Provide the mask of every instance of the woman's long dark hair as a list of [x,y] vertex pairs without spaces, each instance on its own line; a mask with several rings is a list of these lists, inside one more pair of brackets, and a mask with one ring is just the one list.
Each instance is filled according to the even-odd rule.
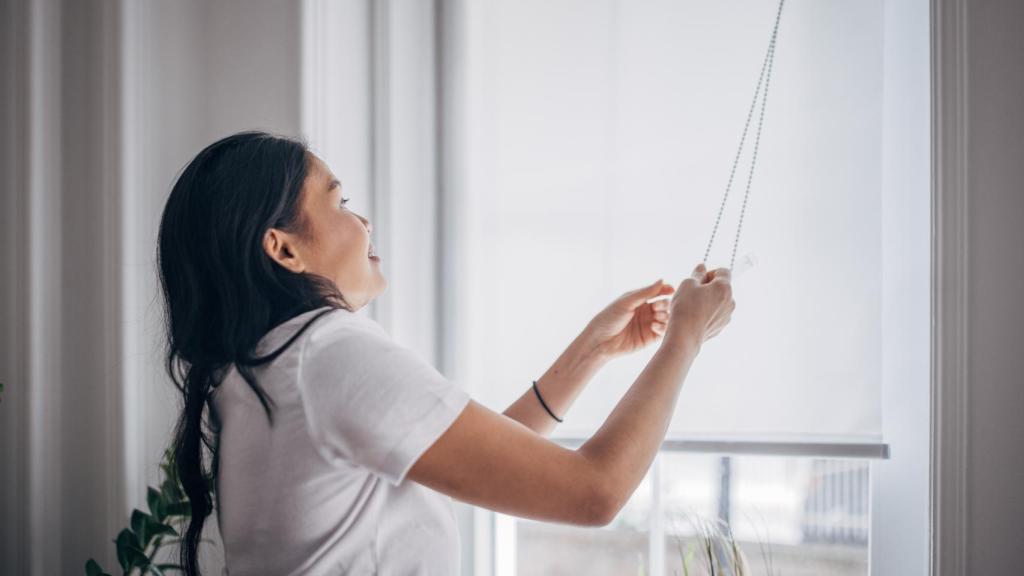
[[[301,194],[311,157],[307,144],[300,140],[252,131],[230,135],[204,148],[182,171],[167,200],[159,227],[157,258],[165,307],[166,347],[166,370],[183,395],[183,405],[173,437],[174,464],[191,506],[191,518],[180,547],[180,562],[187,576],[199,576],[198,548],[204,522],[214,509],[211,494],[217,474],[217,431],[219,427],[211,396],[222,370],[234,365],[259,399],[272,425],[272,402],[253,377],[252,367],[272,361],[303,331],[322,314],[338,308],[351,309],[333,282],[317,275],[292,273],[272,260],[263,248],[263,237],[270,227],[305,235],[309,229],[301,213]],[[272,328],[295,315],[326,306],[331,308],[311,318],[290,340],[269,355],[254,357],[257,342]],[[209,450],[211,466],[208,474],[203,447]],[[209,420],[204,420],[204,409],[209,408]]]

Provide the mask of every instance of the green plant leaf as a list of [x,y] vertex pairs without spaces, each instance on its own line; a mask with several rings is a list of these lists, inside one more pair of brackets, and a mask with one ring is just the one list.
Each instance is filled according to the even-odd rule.
[[158,521],[151,516],[136,509],[132,514],[131,523],[132,528],[139,540],[140,546],[144,551],[148,547],[155,537],[165,534],[178,535],[176,530],[172,526]]
[[162,520],[164,514],[161,505],[161,493],[152,487],[147,487],[147,502],[150,514],[158,520]]
[[157,536],[165,534],[171,534],[177,536],[180,534],[170,525],[156,521],[149,517],[147,527],[147,533],[152,536]]
[[[142,574],[156,574],[161,576],[170,571],[185,573],[182,565],[171,563],[156,563],[154,559],[163,546],[181,545],[181,536],[179,531],[183,532],[191,516],[191,504],[180,484],[174,460],[173,449],[167,448],[161,467],[165,475],[158,487],[147,487],[146,499],[149,513],[134,508],[129,521],[129,527],[122,530],[115,540],[118,561],[126,576],[136,573],[134,569],[139,569]],[[87,576],[108,576],[95,561],[90,559],[86,564]],[[212,496],[215,486],[211,476],[206,483]],[[212,540],[201,538],[200,543],[215,544]],[[145,551],[149,549],[152,542],[152,551],[148,556]],[[164,519],[175,518],[173,522]]]
[[148,533],[149,515],[137,509],[134,509],[131,516],[130,523],[131,528],[138,540],[139,546],[143,551],[148,546],[152,535]]
[[167,504],[165,510],[167,516],[174,516],[185,517],[187,518],[191,516],[191,504],[187,501],[180,502],[176,502],[171,504]]
[[166,478],[165,479],[161,486],[165,504],[166,503],[177,503],[182,501],[185,496],[176,481],[176,479]]
[[116,550],[118,561],[124,571],[127,572],[130,566],[130,562],[127,551],[135,542],[135,537],[129,529],[123,529],[114,541],[116,544]]
[[118,560],[123,570],[127,572],[132,568],[137,566],[142,567],[148,565],[149,561],[139,544],[137,537],[131,530],[125,528],[119,534],[116,540]]

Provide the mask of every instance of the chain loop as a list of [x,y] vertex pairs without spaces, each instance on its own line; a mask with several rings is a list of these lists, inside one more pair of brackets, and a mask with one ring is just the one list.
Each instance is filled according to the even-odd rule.
[[[756,165],[760,140],[772,70],[777,34],[782,10],[785,0],[780,0],[771,37],[745,124],[720,207],[717,216],[702,262],[707,263],[733,182],[739,159],[743,149],[753,113],[761,95],[761,102],[751,163],[729,266],[730,271],[733,268],[753,176]],[[763,97],[761,93],[762,83],[764,87]]]

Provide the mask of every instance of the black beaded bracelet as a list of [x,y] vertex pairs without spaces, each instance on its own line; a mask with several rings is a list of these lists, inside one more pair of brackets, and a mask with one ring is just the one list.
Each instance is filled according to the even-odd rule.
[[536,381],[533,381],[533,389],[537,397],[541,404],[544,408],[555,420],[559,422],[563,422],[563,420],[554,414],[545,402],[541,396],[537,387]]

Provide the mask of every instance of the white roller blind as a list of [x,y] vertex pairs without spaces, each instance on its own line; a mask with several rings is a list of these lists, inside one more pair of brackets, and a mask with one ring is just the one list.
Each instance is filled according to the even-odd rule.
[[[697,1],[493,0],[468,4],[458,34],[464,50],[453,90],[462,142],[452,163],[466,198],[457,215],[467,259],[456,275],[470,319],[457,353],[470,361],[465,376],[479,400],[502,411],[545,371],[585,324],[617,295],[663,277],[676,286],[702,258],[727,181],[774,21],[776,1]],[[733,283],[737,310],[729,327],[704,347],[686,379],[671,427],[674,436],[873,441],[880,440],[883,56],[882,2],[788,0],[782,16],[758,161],[737,258],[752,253],[757,264]],[[654,352],[656,346],[610,363],[579,397],[558,432],[585,435],[598,428]],[[708,266],[727,266],[750,160],[751,132]]]

